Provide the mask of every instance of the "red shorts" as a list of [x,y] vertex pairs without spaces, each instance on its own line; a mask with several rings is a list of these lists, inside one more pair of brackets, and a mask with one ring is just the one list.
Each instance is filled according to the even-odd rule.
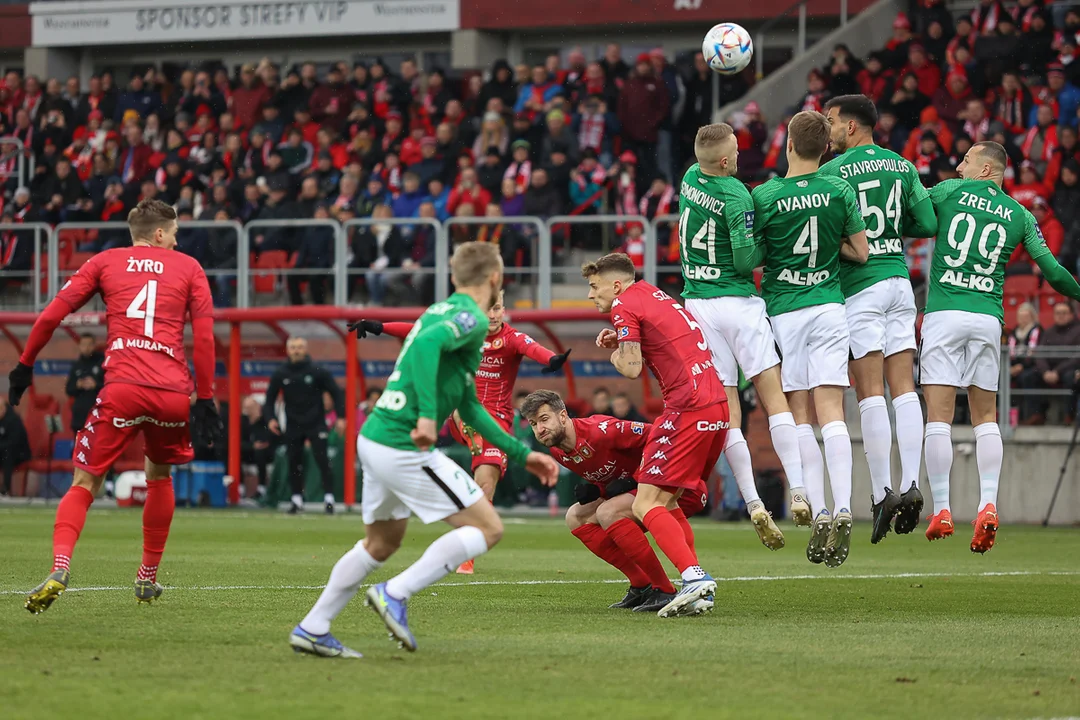
[[[471,468],[474,472],[479,467],[483,465],[499,466],[500,470],[500,478],[505,474],[508,463],[507,455],[500,449],[486,441],[478,434],[473,435],[474,443],[470,443],[468,439],[463,433],[459,424],[451,419],[450,428],[452,437],[459,443],[468,448],[473,453]],[[511,433],[511,423],[494,416],[494,419],[506,433]]]
[[161,465],[174,465],[189,463],[194,456],[189,433],[190,401],[187,394],[123,383],[110,383],[102,389],[83,429],[76,434],[73,455],[73,465],[98,477],[106,474],[114,465],[136,434],[142,430],[145,438],[145,455],[151,462]]
[[[699,513],[705,508],[708,498],[708,492],[705,480],[699,480],[695,489],[687,489],[683,491],[678,500],[678,506],[683,510],[685,517],[690,517]],[[638,490],[634,489],[630,494],[636,496]],[[602,495],[604,500],[610,499]]]
[[639,484],[653,485],[673,492],[680,489],[695,493],[703,482],[707,481],[724,447],[728,426],[729,414],[726,401],[703,409],[681,412],[667,411],[654,420],[643,452],[641,465],[634,475]]

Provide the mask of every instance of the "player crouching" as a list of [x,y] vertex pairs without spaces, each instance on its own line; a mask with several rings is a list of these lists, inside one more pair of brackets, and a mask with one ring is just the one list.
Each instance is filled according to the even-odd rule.
[[[642,453],[652,426],[645,423],[626,421],[603,415],[571,419],[560,396],[555,391],[541,390],[528,395],[521,407],[522,416],[529,422],[537,441],[549,448],[556,461],[588,482],[575,489],[578,502],[567,510],[566,521],[571,533],[598,557],[622,572],[631,584],[623,600],[609,607],[632,609],[636,612],[658,612],[675,598],[675,589],[633,514],[633,506],[637,485],[632,476],[641,464]],[[705,485],[703,481],[695,491],[681,494],[677,508],[671,511],[682,528],[687,544],[694,549],[694,534],[685,516],[702,511],[706,497]],[[699,599],[686,614],[698,614],[713,608],[712,599]]]

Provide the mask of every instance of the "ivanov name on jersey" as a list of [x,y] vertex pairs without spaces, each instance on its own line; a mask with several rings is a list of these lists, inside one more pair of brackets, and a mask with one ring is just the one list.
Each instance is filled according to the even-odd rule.
[[788,212],[798,210],[804,210],[816,208],[828,207],[831,199],[831,193],[815,193],[808,195],[797,195],[790,197],[776,199],[778,212]]
[[697,205],[715,214],[720,215],[726,203],[700,189],[683,182],[681,185],[681,193],[683,197]]
[[892,158],[885,158],[881,159],[865,160],[839,166],[839,171],[841,178],[847,179],[853,176],[881,172],[890,172],[903,173],[907,171],[907,166],[905,162]]

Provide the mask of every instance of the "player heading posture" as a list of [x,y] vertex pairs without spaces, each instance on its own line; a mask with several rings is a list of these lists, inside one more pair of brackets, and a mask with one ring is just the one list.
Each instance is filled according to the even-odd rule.
[[[918,487],[923,429],[922,411],[914,382],[915,323],[917,312],[902,243],[903,236],[932,237],[938,228],[933,206],[914,166],[899,155],[875,144],[873,134],[878,112],[870,99],[860,94],[835,97],[825,105],[831,128],[831,146],[840,155],[821,167],[820,174],[842,178],[856,191],[866,226],[869,254],[866,264],[840,262],[840,280],[850,337],[851,365],[860,410],[864,447],[872,481],[873,543],[880,542],[890,530],[895,515],[897,534],[911,533],[919,523],[924,500]],[[896,433],[902,468],[899,497],[891,489],[892,432],[883,390],[887,379],[896,418]]]
[[725,452],[755,528],[764,545],[776,551],[784,546],[784,537],[771,518],[757,492],[749,449],[741,430],[741,413],[738,390],[739,368],[753,382],[769,420],[771,439],[789,481],[792,516],[797,525],[810,526],[812,517],[803,486],[802,469],[796,425],[781,384],[780,362],[763,300],[758,295],[753,276],[754,268],[761,263],[761,253],[754,241],[754,204],[749,192],[737,177],[738,143],[729,124],[713,124],[700,127],[695,139],[695,153],[698,163],[690,167],[681,182],[679,227],[686,309],[699,322],[725,390],[730,416]]
[[1052,257],[1033,215],[1001,190],[1007,157],[1004,147],[991,141],[973,144],[957,169],[962,179],[943,181],[929,191],[938,217],[937,239],[931,265],[931,280],[922,331],[920,378],[927,406],[924,455],[935,511],[925,534],[930,541],[950,536],[954,531],[949,500],[949,479],[953,456],[951,434],[956,388],[966,388],[975,438],[981,497],[970,550],[983,554],[993,547],[998,523],[996,500],[1004,449],[996,419],[996,392],[998,387],[1001,331],[1004,317],[1002,303],[1005,262],[1021,242],[1054,290],[1080,300],[1080,284]]
[[[555,460],[587,482],[575,488],[578,502],[567,510],[566,521],[571,533],[596,555],[625,574],[632,585],[623,600],[610,606],[614,608],[631,608],[636,612],[657,612],[674,599],[675,590],[633,514],[632,508],[637,485],[632,476],[642,463],[642,452],[652,427],[646,423],[626,421],[603,415],[570,419],[562,398],[554,391],[540,390],[530,394],[521,406],[522,416],[528,420],[538,442],[549,448]],[[693,551],[693,533],[685,517],[702,511],[708,498],[705,482],[700,480],[697,489],[681,493],[676,508],[671,511],[682,527],[688,543]],[[711,601],[699,600],[699,611],[707,610]]]
[[[504,321],[503,291],[499,290],[497,298],[487,312],[487,334],[483,346],[483,354],[476,375],[476,393],[480,402],[505,432],[510,433],[514,417],[512,394],[522,358],[527,357],[545,366],[541,372],[548,375],[559,371],[568,359],[571,350],[558,354],[535,342],[530,336],[515,329]],[[455,417],[451,427],[454,438],[471,450],[473,477],[489,501],[493,499],[497,484],[506,472],[507,456],[499,447],[489,442]],[[404,339],[413,328],[413,323],[362,320],[351,326],[361,338],[384,333]],[[474,563],[470,559],[456,570],[462,574],[474,574]]]
[[[844,419],[843,397],[848,381],[849,336],[839,275],[840,255],[855,262],[866,262],[868,253],[865,228],[853,189],[841,179],[817,173],[819,161],[828,146],[830,130],[825,116],[808,110],[794,116],[788,126],[787,155],[790,167],[785,178],[775,178],[754,189],[755,234],[764,246],[765,262],[762,290],[783,360],[780,376],[799,430],[804,479],[812,507],[817,512],[806,554],[810,561],[838,568],[848,556],[852,520],[850,510],[852,455],[850,439]],[[821,454],[811,424],[810,391],[824,443],[834,506],[832,515],[826,507]]]
[[635,476],[640,487],[633,503],[634,516],[651,532],[658,546],[682,574],[683,586],[674,599],[657,613],[661,617],[698,613],[697,600],[712,600],[717,583],[702,569],[677,519],[671,515],[682,492],[695,490],[701,480],[708,478],[723,448],[728,427],[728,409],[721,381],[712,366],[712,355],[698,325],[671,296],[643,281],[635,281],[635,269],[628,255],[615,252],[583,266],[582,273],[589,283],[589,296],[600,312],[609,313],[615,329],[602,330],[595,341],[599,347],[612,349],[611,362],[624,377],[638,378],[647,364],[658,382],[665,401],[664,412],[654,421],[642,455],[643,461]]
[[292,631],[289,642],[295,650],[330,657],[360,657],[330,634],[330,625],[359,589],[360,584],[400,547],[411,513],[425,523],[443,520],[455,528],[432,543],[418,561],[397,576],[366,591],[366,603],[380,615],[391,635],[412,652],[417,644],[407,622],[406,602],[417,592],[435,582],[463,562],[485,553],[501,539],[503,526],[499,516],[467,473],[434,447],[439,427],[455,408],[468,423],[548,485],[555,485],[559,468],[549,456],[534,452],[502,430],[477,400],[474,381],[486,333],[486,314],[502,286],[502,264],[496,245],[468,241],[458,247],[451,260],[452,279],[457,290],[451,297],[428,308],[409,333],[383,394],[362,430],[356,443],[363,470],[363,502],[365,538],[336,563],[327,586],[310,612]]
[[[159,200],[142,201],[127,216],[133,246],[105,251],[90,258],[64,286],[35,322],[17,367],[10,373],[10,401],[15,406],[32,382],[33,361],[64,318],[100,292],[106,308],[107,335],[105,384],[84,428],[76,434],[73,457],[74,475],[72,486],[58,505],[53,538],[53,569],[48,578],[27,596],[26,607],[33,614],[44,612],[70,584],[69,566],[73,550],[85,523],[88,510],[105,476],[133,437],[141,431],[145,437],[147,493],[143,516],[143,554],[135,585],[135,598],[148,603],[160,596],[164,588],[155,581],[175,508],[170,465],[190,462],[194,456],[189,431],[189,418],[207,446],[220,440],[221,426],[213,400],[214,346],[211,296],[205,272],[194,259],[176,251],[177,216],[174,209]],[[189,313],[194,336],[193,361],[196,380],[193,384],[184,351],[184,327]],[[193,415],[189,396],[197,385],[197,398]]]

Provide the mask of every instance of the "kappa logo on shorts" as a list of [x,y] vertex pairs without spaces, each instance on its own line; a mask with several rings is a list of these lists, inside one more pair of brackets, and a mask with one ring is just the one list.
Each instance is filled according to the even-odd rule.
[[647,474],[659,476],[663,474],[661,469],[658,466],[654,465],[645,473]]
[[83,452],[79,452],[76,457],[78,461],[85,464],[87,461],[87,459]]
[[674,431],[676,428],[670,420],[666,420],[660,427],[664,430]]
[[656,442],[661,445],[672,445],[671,440],[666,436],[661,436]]
[[85,448],[90,449],[90,444],[89,439],[84,435],[80,437],[80,444]]

